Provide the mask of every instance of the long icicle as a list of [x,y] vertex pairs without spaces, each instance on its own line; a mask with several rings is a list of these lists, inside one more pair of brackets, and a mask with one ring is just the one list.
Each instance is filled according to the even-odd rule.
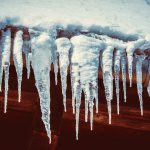
[[103,51],[102,56],[103,72],[103,79],[105,90],[105,94],[107,102],[108,111],[109,117],[109,124],[111,124],[111,107],[112,93],[110,92],[114,91],[111,89],[113,88],[112,85],[112,64],[113,52],[114,48],[110,46],[109,46]]
[[51,59],[50,61],[51,56],[50,45],[50,38],[48,34],[46,33],[41,33],[40,35],[32,39],[32,56],[33,54],[32,61],[32,65],[36,82],[36,86],[39,94],[40,99],[40,103],[42,115],[42,119],[45,126],[46,131],[49,138],[49,142],[51,143],[51,139],[50,120],[50,67]]
[[5,92],[4,107],[4,113],[8,112],[7,111],[7,107],[8,95],[8,89],[9,73],[10,58],[11,48],[11,31],[9,29],[3,33],[2,42],[3,53],[2,54],[2,74],[4,69],[5,76],[4,81],[5,79]]
[[115,79],[116,92],[117,102],[117,113],[118,115],[120,111],[119,106],[119,89],[120,91],[119,86],[119,79],[120,69],[120,65],[121,53],[119,49],[117,49],[114,55],[114,65]]
[[18,31],[16,34],[16,36],[14,42],[13,54],[13,58],[17,74],[18,84],[18,102],[22,101],[21,100],[21,87],[22,77],[23,65],[22,54],[23,42],[22,37],[23,33],[22,31]]
[[133,42],[129,42],[127,45],[126,51],[127,53],[128,69],[129,79],[130,83],[130,87],[132,87],[132,77],[133,67],[132,69],[133,65],[133,55],[135,50],[145,43],[145,40],[141,39],[138,40]]
[[150,98],[150,62],[149,64],[149,69],[148,67],[149,77],[149,82],[147,87],[147,91]]
[[65,38],[60,38],[56,40],[57,50],[59,54],[59,58],[60,72],[61,76],[62,92],[63,96],[64,110],[66,113],[66,97],[67,81],[67,76],[69,64],[69,51],[71,47],[71,43],[70,43],[69,39]]
[[[98,112],[98,78],[99,58],[99,54],[100,50],[104,49],[105,45],[102,41],[89,37],[82,35],[78,35],[80,36],[74,36],[71,40],[72,45],[73,49],[73,53],[71,61],[71,81],[72,83],[70,84],[75,85],[79,83],[77,82],[80,82],[81,89],[80,94],[83,89],[85,96],[85,122],[89,121],[88,120],[88,109],[90,112],[90,121],[91,131],[93,128],[93,112],[94,98],[96,102],[96,112]],[[74,106],[74,102],[75,98],[76,98],[76,103],[77,103],[77,99],[79,101],[76,97],[76,89],[75,87],[72,91],[73,95],[73,104]],[[76,115],[78,120],[78,112],[76,112]],[[79,81],[77,79],[78,75],[80,77]],[[78,111],[78,107],[76,107],[76,111]],[[77,125],[78,125],[78,121],[77,119],[76,121]],[[76,131],[78,132],[78,127],[77,127]],[[79,134],[77,133],[76,133],[77,135]]]
[[80,111],[81,99],[81,88],[79,80],[78,81],[75,88],[75,93],[76,97],[75,95],[76,103],[76,140],[78,140],[79,128],[79,115]]
[[56,45],[55,41],[57,36],[57,31],[55,27],[53,26],[51,26],[49,30],[50,42],[51,57],[51,63],[53,63],[54,69],[55,81],[55,85],[57,85],[57,84],[58,80],[57,82],[58,70],[58,54]]
[[141,115],[143,115],[143,101],[142,94],[143,90],[142,81],[142,63],[145,58],[145,56],[143,55],[136,55],[135,53],[136,61],[137,59],[136,64],[136,73],[137,87],[138,94],[140,103]]
[[2,72],[3,74],[2,69],[2,35],[3,33],[0,29],[0,93],[2,90]]
[[121,58],[121,64],[122,76],[123,84],[124,98],[124,102],[126,102],[126,98],[127,100],[126,95],[126,54],[127,53],[123,52]]

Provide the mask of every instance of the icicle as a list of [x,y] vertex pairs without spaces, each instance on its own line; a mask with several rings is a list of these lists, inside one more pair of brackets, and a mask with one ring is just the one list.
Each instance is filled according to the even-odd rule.
[[147,87],[147,91],[150,98],[150,81],[149,79],[149,83]]
[[80,101],[82,90],[84,91],[85,97],[85,120],[87,123],[88,119],[88,109],[90,112],[90,119],[91,131],[93,128],[93,112],[94,98],[96,102],[96,112],[98,112],[98,78],[99,58],[99,53],[105,46],[105,44],[99,40],[89,37],[82,35],[78,35],[80,36],[74,36],[71,40],[73,50],[72,54],[71,63],[71,74],[72,96],[73,101],[72,104],[74,108],[74,106],[75,98],[76,100],[76,137],[78,140],[78,133],[79,115]]
[[[75,114],[75,99],[73,86],[74,84],[74,78],[72,74],[73,74],[72,69],[70,69],[70,73],[71,83],[72,90],[71,88],[72,92],[72,104],[73,114]],[[72,64],[71,63],[70,68],[72,68]]]
[[58,63],[57,52],[55,52],[54,57],[54,59],[53,63],[54,67],[55,79],[55,84],[57,85],[58,80],[57,82],[58,69]]
[[16,36],[14,42],[13,57],[14,62],[17,74],[18,82],[18,102],[22,101],[21,100],[21,90],[22,74],[23,66],[22,53],[23,43],[22,36],[23,32],[22,31],[18,31],[16,34]]
[[51,57],[51,64],[52,62],[54,67],[55,81],[56,86],[57,84],[58,80],[57,82],[58,68],[58,57],[56,45],[55,41],[57,36],[57,31],[55,27],[53,26],[51,26],[49,32],[50,39],[50,43]]
[[0,93],[2,90],[2,86],[1,88],[2,84],[2,35],[3,33],[0,29]]
[[128,71],[130,83],[130,87],[132,87],[132,69],[133,57],[133,53],[132,55],[128,54],[127,53],[128,61]]
[[3,48],[2,57],[2,74],[4,69],[5,76],[4,81],[5,79],[5,92],[4,107],[4,113],[6,113],[7,109],[8,93],[8,89],[9,73],[10,58],[11,40],[11,31],[9,30],[5,31],[7,32],[3,32],[2,43],[2,50]]
[[31,78],[30,77],[30,73],[31,67],[30,67],[32,59],[32,53],[30,51],[26,57],[27,69],[27,79]]
[[109,119],[109,124],[111,124],[111,107],[112,93],[110,92],[114,91],[111,89],[113,88],[112,83],[112,66],[113,52],[114,48],[110,46],[109,46],[103,51],[102,56],[103,72],[103,80],[105,89],[105,93],[107,102],[108,109]]
[[142,94],[143,90],[142,83],[142,63],[145,58],[145,56],[143,55],[136,55],[135,53],[136,60],[137,58],[136,65],[136,73],[137,87],[138,94],[140,103],[141,115],[143,115],[143,103]]
[[54,67],[55,81],[56,86],[57,84],[58,80],[57,82],[58,68],[58,55],[57,57],[58,53],[57,55],[57,50],[55,42],[55,39],[51,38],[50,43],[51,44],[50,49],[52,54],[51,55],[51,64],[52,62]]
[[[70,71],[70,75],[71,83],[71,87],[73,87],[74,83],[74,79],[72,69],[72,65],[73,65],[71,61],[72,59],[73,49],[71,48],[69,52],[69,59],[70,69],[69,67]],[[73,114],[75,114],[75,103],[74,92],[73,88],[71,88],[72,94],[72,104]]]
[[31,44],[32,42],[31,48],[32,46],[32,55],[33,53],[32,60],[32,65],[36,82],[36,87],[37,87],[40,99],[40,103],[42,114],[42,119],[46,129],[49,140],[51,143],[51,139],[50,120],[50,67],[51,59],[50,61],[51,56],[50,45],[50,38],[48,34],[46,33],[41,33],[40,35],[32,39]]
[[147,91],[150,98],[150,64],[148,69],[149,75],[149,83],[147,87]]
[[117,102],[117,114],[119,114],[119,78],[120,70],[120,66],[121,52],[119,48],[118,51],[117,49],[114,55],[114,65],[115,79],[116,92]]
[[89,90],[89,84],[87,84],[87,85],[83,87],[83,89],[85,97],[85,122],[88,122],[88,112],[89,102],[90,97],[89,93],[90,95]]
[[63,96],[64,110],[66,113],[66,96],[67,80],[67,74],[69,63],[69,51],[71,47],[71,43],[70,43],[69,39],[65,38],[60,38],[56,40],[57,50],[59,54],[59,58],[60,72],[61,76],[62,92]]
[[94,97],[94,92],[93,94],[94,90],[92,88],[92,83],[89,87],[90,93],[89,105],[90,117],[90,126],[92,131],[93,129],[93,111],[94,101],[93,103]]
[[132,72],[133,68],[132,70],[133,60],[133,54],[135,50],[145,43],[145,40],[141,39],[137,40],[139,41],[133,42],[129,42],[127,46],[126,53],[127,51],[128,65],[128,71],[130,83],[130,87],[132,87]]
[[79,80],[78,81],[75,85],[75,92],[76,106],[76,140],[78,140],[79,126],[79,115],[80,111],[81,99],[81,88]]
[[26,62],[27,74],[27,79],[31,78],[30,77],[30,66],[32,58],[31,48],[31,44],[29,40],[24,40],[23,43],[23,51],[25,55]]
[[[74,58],[74,54],[71,61],[72,66],[71,64],[72,67],[71,72],[71,78],[73,82],[72,83],[72,89],[73,93],[72,97],[72,101],[74,112],[76,112],[75,117],[76,119],[76,140],[78,140],[79,126],[79,115],[80,111],[81,99],[81,92],[82,94],[80,79],[80,70],[78,62],[77,63],[75,59]],[[76,108],[76,111],[75,110]]]
[[123,52],[121,58],[121,64],[122,76],[123,84],[124,98],[124,102],[126,102],[126,98],[127,100],[126,95],[126,54],[127,53]]

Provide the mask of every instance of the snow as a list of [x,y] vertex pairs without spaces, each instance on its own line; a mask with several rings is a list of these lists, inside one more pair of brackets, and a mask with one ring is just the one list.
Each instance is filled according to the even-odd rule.
[[48,27],[53,24],[60,24],[65,26],[69,24],[80,24],[86,27],[93,26],[91,25],[96,25],[104,27],[108,27],[114,30],[122,31],[124,33],[137,33],[143,36],[150,34],[150,5],[146,1],[142,0],[112,0],[97,0],[86,0],[88,1],[81,0],[75,1],[77,0],[41,0],[43,1],[37,0],[32,1],[28,0],[4,0],[6,1],[1,0],[0,3],[0,20],[5,23],[6,22],[10,22],[15,24],[19,24],[32,27],[37,26],[41,26]]

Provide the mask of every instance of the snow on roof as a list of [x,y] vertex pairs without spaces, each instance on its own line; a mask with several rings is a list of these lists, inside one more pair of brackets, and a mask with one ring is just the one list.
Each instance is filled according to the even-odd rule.
[[116,31],[120,31],[127,34],[137,34],[141,36],[145,36],[150,34],[150,4],[149,0],[90,0],[41,0],[43,1],[37,0],[31,0],[33,1],[27,0],[0,0],[0,26],[2,27],[5,23],[10,24],[8,23],[23,25],[31,27],[40,26],[44,27],[48,27],[51,25],[59,25],[66,26],[69,24],[75,24],[79,25],[80,24],[85,27],[92,27],[101,26],[101,28],[98,28],[99,32],[109,32],[110,29],[112,32]]

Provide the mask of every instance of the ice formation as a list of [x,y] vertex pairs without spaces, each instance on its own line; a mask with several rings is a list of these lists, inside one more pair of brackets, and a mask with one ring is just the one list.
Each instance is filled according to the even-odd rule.
[[[122,72],[122,76],[124,96],[124,101],[126,101],[126,82],[127,78],[126,75],[127,69],[126,67],[128,63],[128,71],[130,82],[130,86],[132,86],[132,69],[133,59],[136,59],[136,67],[137,89],[140,103],[141,115],[143,115],[143,106],[142,93],[143,89],[142,84],[142,66],[144,59],[149,59],[149,55],[145,55],[145,50],[150,48],[150,41],[143,39],[139,39],[135,41],[124,41],[107,36],[94,33],[88,33],[82,34],[78,32],[74,35],[71,34],[67,37],[58,37],[56,28],[52,28],[48,30],[29,28],[29,37],[25,37],[25,33],[21,30],[17,31],[13,40],[11,40],[11,31],[9,28],[6,30],[1,30],[0,33],[0,92],[1,90],[3,71],[5,75],[5,89],[4,112],[6,112],[7,108],[8,87],[9,73],[9,69],[11,53],[12,52],[18,80],[18,100],[20,103],[21,97],[21,88],[23,64],[23,54],[25,55],[27,72],[27,79],[30,75],[30,65],[32,65],[36,82],[35,84],[39,93],[42,118],[48,136],[51,143],[50,116],[50,72],[52,64],[54,65],[55,81],[56,85],[57,83],[58,66],[60,69],[62,91],[64,107],[64,111],[66,111],[66,100],[67,78],[68,72],[70,73],[72,94],[72,101],[73,113],[75,113],[76,123],[76,138],[78,141],[79,127],[79,119],[82,91],[85,96],[85,122],[90,121],[91,130],[93,130],[93,106],[96,105],[96,113],[98,113],[98,89],[99,65],[101,65],[102,69],[103,82],[106,96],[109,120],[109,124],[111,124],[111,102],[113,98],[113,79],[115,79],[117,106],[117,114],[119,114],[119,89],[120,71]],[[150,97],[150,80],[147,87],[148,93]],[[88,118],[88,114],[90,114],[89,120]],[[150,66],[149,68],[149,75],[150,73]]]
[[124,102],[126,102],[126,55],[125,50],[122,54],[121,59],[121,64],[122,76],[123,84],[124,98]]
[[9,86],[8,88],[9,74],[9,68],[10,62],[11,46],[11,32],[8,28],[8,30],[2,33],[2,40],[1,38],[2,44],[2,64],[0,69],[1,71],[0,84],[0,88],[2,83],[3,71],[5,75],[4,79],[5,81],[5,91],[4,106],[4,113],[6,113],[7,109],[8,94],[8,90]]
[[119,78],[120,74],[120,64],[121,56],[121,52],[118,48],[115,52],[114,57],[114,66],[115,80],[116,91],[117,105],[117,113],[118,115],[120,110],[119,107],[119,89],[120,91],[119,84],[119,80],[120,76]]
[[81,102],[81,97],[82,89],[85,95],[85,120],[87,123],[88,117],[88,109],[90,112],[90,117],[91,131],[93,128],[93,110],[94,100],[95,98],[96,108],[96,112],[98,112],[98,72],[99,60],[99,56],[100,50],[104,49],[105,45],[102,41],[89,37],[82,35],[78,35],[80,36],[75,36],[71,39],[72,47],[73,53],[72,51],[71,66],[72,89],[74,94],[73,97],[73,102],[75,102],[76,103],[72,105],[77,107],[75,108],[76,112],[76,139],[78,139],[78,134],[79,118],[79,114]]
[[132,72],[133,68],[132,70],[133,59],[133,55],[135,50],[145,43],[145,40],[141,39],[137,40],[139,41],[131,42],[129,42],[126,50],[127,54],[128,62],[128,71],[130,83],[130,87],[132,87]]
[[102,56],[102,64],[103,68],[102,66],[103,70],[102,68],[103,76],[103,81],[105,89],[105,93],[106,97],[108,110],[109,118],[109,124],[111,124],[111,101],[113,98],[113,77],[112,73],[113,57],[113,52],[114,48],[111,46],[109,46],[103,51]]
[[44,33],[40,33],[31,39],[32,60],[32,65],[36,82],[35,84],[37,88],[39,95],[40,99],[40,103],[42,115],[42,119],[44,123],[47,134],[49,138],[50,143],[51,143],[51,139],[50,120],[50,68],[51,60],[50,41],[50,37],[47,32],[46,34],[44,31]]
[[143,115],[143,105],[142,94],[143,90],[142,83],[142,63],[145,58],[145,56],[143,55],[137,55],[135,56],[137,60],[136,63],[136,73],[137,85],[137,89],[140,103],[141,115]]
[[147,87],[147,91],[150,98],[150,64],[148,69],[149,75],[149,82]]
[[21,88],[22,76],[23,64],[22,51],[23,45],[23,41],[22,37],[23,33],[22,31],[18,31],[16,34],[16,36],[14,40],[13,55],[14,64],[16,69],[18,82],[18,100],[20,103],[21,99]]
[[23,42],[23,48],[22,48],[25,55],[26,62],[27,74],[27,79],[29,79],[30,75],[30,65],[32,57],[31,49],[31,45],[30,40],[26,39],[24,39]]
[[67,82],[67,78],[69,63],[69,51],[71,48],[71,43],[69,39],[65,38],[60,38],[56,40],[57,50],[59,54],[59,59],[60,73],[61,77],[62,91],[63,97],[64,109],[66,113],[66,96]]

